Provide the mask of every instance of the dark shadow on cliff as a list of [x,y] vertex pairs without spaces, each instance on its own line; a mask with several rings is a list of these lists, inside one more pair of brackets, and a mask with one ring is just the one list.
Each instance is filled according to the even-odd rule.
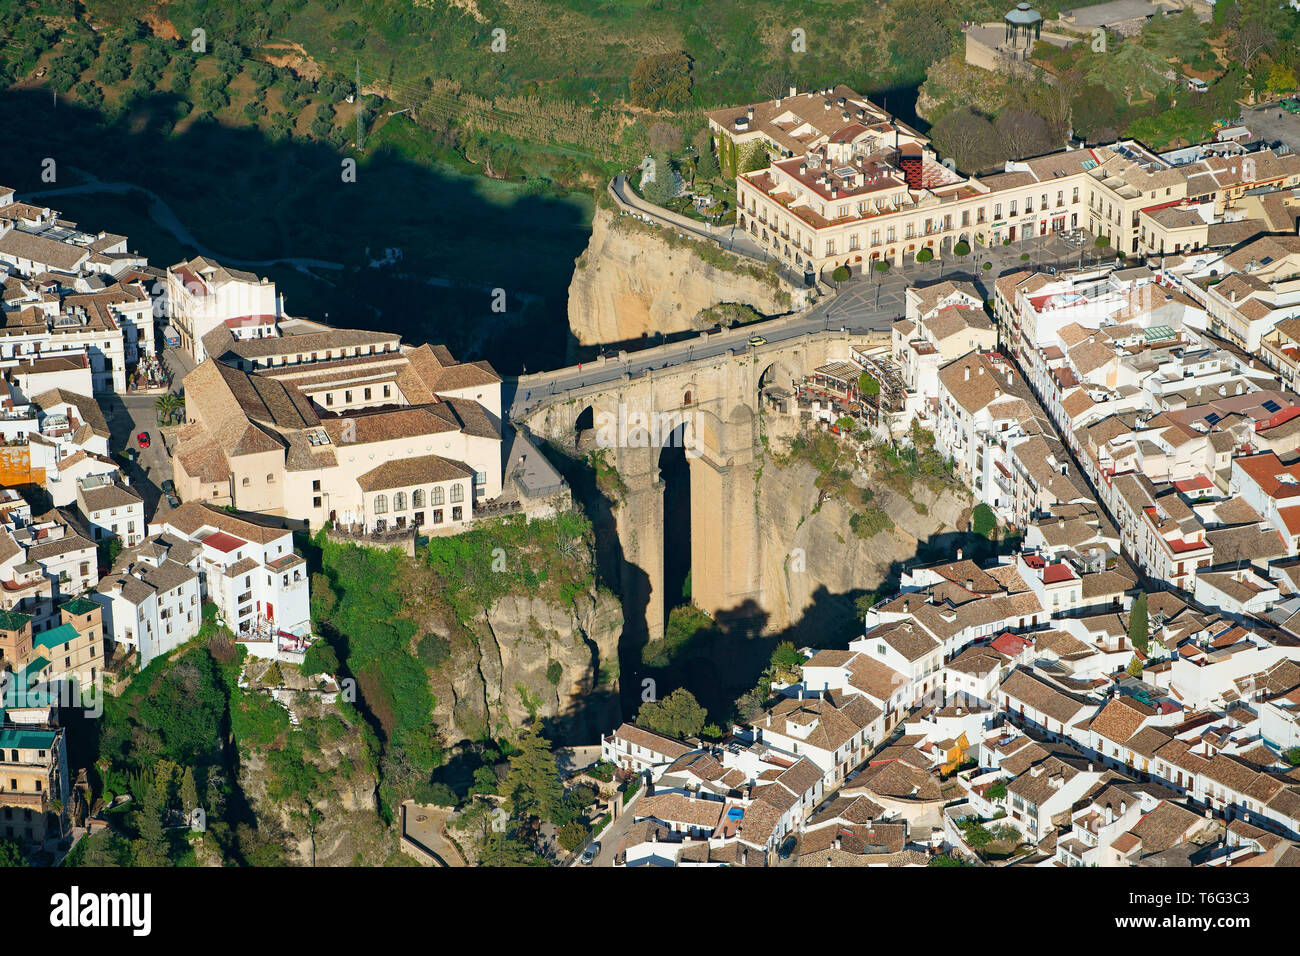
[[982,565],[1019,545],[1018,537],[995,542],[967,530],[938,533],[920,542],[914,555],[905,561],[892,562],[886,577],[876,589],[858,589],[836,594],[819,585],[798,621],[778,631],[763,633],[770,616],[751,599],[710,619],[694,611],[702,625],[690,635],[675,634],[671,620],[664,643],[647,648],[635,672],[624,668],[623,707],[625,717],[632,718],[642,703],[642,679],[651,678],[658,699],[681,687],[690,691],[718,724],[736,718],[735,701],[755,687],[769,665],[774,649],[784,641],[799,647],[842,649],[864,632],[862,598],[874,602],[894,596],[902,573],[910,568],[957,560],[957,553]]
[[[592,743],[629,714],[625,706],[632,666],[640,660],[641,650],[648,642],[646,612],[649,605],[650,578],[642,569],[627,563],[619,537],[615,512],[616,503],[598,487],[595,471],[585,460],[551,442],[534,438],[538,445],[569,484],[575,505],[581,508],[592,525],[595,541],[596,586],[606,588],[619,598],[623,614],[623,626],[619,642],[618,687],[623,689],[621,708],[619,689],[607,685],[598,687],[573,707],[548,723],[564,729],[563,740],[550,738],[565,743]],[[592,661],[602,667],[612,662]]]
[[[253,126],[230,127],[205,117],[174,133],[184,108],[177,96],[159,92],[134,102],[125,112],[109,116],[64,100],[53,106],[49,91],[7,91],[0,95],[0,111],[9,129],[29,132],[0,140],[2,179],[24,201],[33,193],[85,185],[92,180],[130,185],[130,190],[57,194],[30,200],[57,209],[89,231],[126,234],[129,247],[163,268],[197,252],[196,242],[230,266],[269,276],[284,294],[289,313],[338,325],[397,332],[410,343],[444,343],[461,359],[488,359],[503,373],[562,366],[568,346],[567,289],[574,261],[586,246],[590,233],[581,207],[566,194],[520,190],[409,159],[373,138],[378,147],[358,155],[355,182],[344,182],[342,163],[353,155],[312,140],[272,140]],[[167,213],[143,189],[156,194],[179,222],[180,237]],[[504,290],[505,312],[493,311],[496,289]],[[42,180],[49,159],[55,162],[56,181]],[[243,264],[285,258],[312,261]]]

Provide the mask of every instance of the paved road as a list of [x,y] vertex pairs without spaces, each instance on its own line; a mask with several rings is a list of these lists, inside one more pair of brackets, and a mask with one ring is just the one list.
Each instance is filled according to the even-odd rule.
[[1241,125],[1245,125],[1252,133],[1252,140],[1280,141],[1286,144],[1295,152],[1300,152],[1300,114],[1293,114],[1282,111],[1280,107],[1276,106],[1243,109],[1240,119]]
[[[512,396],[506,395],[510,417],[516,420],[545,403],[562,400],[568,390],[618,381],[626,373],[634,376],[646,371],[723,357],[729,348],[739,353],[749,349],[748,338],[757,333],[771,343],[780,343],[812,331],[843,329],[857,334],[884,331],[904,312],[904,292],[911,285],[927,285],[947,279],[973,281],[985,299],[992,299],[992,282],[996,277],[1017,269],[1073,266],[1096,258],[1100,253],[1087,241],[1082,245],[1070,245],[1059,235],[1051,235],[989,250],[978,249],[965,258],[893,269],[884,274],[870,272],[842,284],[835,294],[824,298],[806,312],[743,326],[717,334],[681,340],[626,354],[625,359],[577,365],[549,372],[541,383],[524,378]],[[993,263],[989,271],[981,268],[985,261]]]
[[[153,516],[160,503],[162,481],[172,478],[172,465],[165,448],[154,405],[159,395],[129,392],[125,395],[101,396],[100,403],[108,420],[110,431],[109,450],[129,480],[132,488],[144,499],[146,515]],[[140,458],[131,464],[116,457],[118,451],[130,447],[140,452]],[[136,437],[140,431],[148,432],[151,441],[148,448],[140,449]]]

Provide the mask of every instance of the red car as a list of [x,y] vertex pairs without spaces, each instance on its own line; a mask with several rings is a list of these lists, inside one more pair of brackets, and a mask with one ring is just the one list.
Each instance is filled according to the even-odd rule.
[[142,431],[137,436],[138,445],[142,448],[148,448],[150,444],[150,438],[148,432]]

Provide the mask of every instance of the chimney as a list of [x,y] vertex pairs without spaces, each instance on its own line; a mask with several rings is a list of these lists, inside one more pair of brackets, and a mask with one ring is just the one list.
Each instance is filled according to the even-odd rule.
[[770,727],[771,725],[771,715],[769,712],[766,717],[766,726]]
[[1009,367],[1006,374],[1006,380],[1008,387],[1012,387],[1014,379],[1013,372]]
[[741,862],[742,866],[747,865],[747,847],[741,846]]
[[977,367],[977,375],[984,375],[984,368],[982,364]]
[[1121,801],[1120,810],[1121,815],[1125,814],[1127,809],[1127,805],[1126,801]]
[[999,387],[995,387],[994,392],[994,400],[999,399],[1001,395],[1001,391]]
[[754,118],[755,112],[754,108],[755,107],[751,106],[747,108],[747,117],[751,120]]
[[842,847],[841,837],[837,835],[834,842],[834,847],[836,851],[840,851]]
[[964,370],[964,380],[968,381],[970,378],[970,368],[968,365]]
[[963,714],[963,709],[959,704],[956,708],[956,716],[961,717]]
[[802,685],[801,685],[798,692],[798,700],[802,702],[804,698],[804,689]]
[[792,84],[789,88],[789,96],[793,97],[797,95],[797,87]]
[[903,606],[903,612],[908,614],[910,604],[910,600],[908,597],[904,597]]
[[973,578],[966,578],[966,589],[973,592]]
[[963,558],[963,549],[958,548],[956,552],[956,560],[960,562]]

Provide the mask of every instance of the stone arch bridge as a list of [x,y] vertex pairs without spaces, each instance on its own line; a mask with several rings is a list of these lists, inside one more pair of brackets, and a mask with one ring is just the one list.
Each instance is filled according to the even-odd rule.
[[[743,336],[720,353],[699,358],[674,354],[671,346],[634,353],[638,364],[656,364],[654,353],[662,351],[666,366],[648,369],[592,384],[574,383],[574,368],[519,378],[519,394],[541,394],[554,385],[557,391],[511,417],[533,434],[579,452],[602,448],[606,462],[617,471],[623,486],[613,512],[624,565],[621,570],[625,613],[632,617],[644,606],[646,639],[657,640],[663,636],[668,602],[664,590],[665,487],[660,470],[665,447],[682,446],[689,466],[691,595],[694,602],[712,616],[747,605],[765,606],[760,570],[765,537],[756,506],[756,486],[763,457],[762,416],[779,413],[781,403],[794,414],[792,385],[828,362],[849,359],[852,347],[873,348],[889,342],[889,332],[858,333],[820,330],[795,334],[751,347]],[[607,370],[613,364],[604,359],[589,370]]]

